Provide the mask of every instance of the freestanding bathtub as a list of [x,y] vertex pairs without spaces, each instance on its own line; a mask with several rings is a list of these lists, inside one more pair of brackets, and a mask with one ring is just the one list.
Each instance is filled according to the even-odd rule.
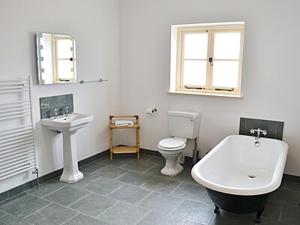
[[260,222],[260,217],[263,212],[268,195],[280,186],[284,170],[288,149],[288,145],[284,142],[279,140],[264,138],[259,138],[259,145],[255,145],[255,138],[251,136],[237,135],[233,135],[225,138],[194,166],[191,173],[194,180],[206,188],[210,197],[215,204],[215,213],[219,213],[219,208],[234,213],[248,213],[257,212],[256,217],[256,222]]

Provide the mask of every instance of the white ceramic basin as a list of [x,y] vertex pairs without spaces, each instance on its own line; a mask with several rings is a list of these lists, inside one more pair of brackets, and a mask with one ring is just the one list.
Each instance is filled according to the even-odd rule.
[[79,171],[78,167],[77,156],[76,144],[75,135],[77,130],[83,127],[93,120],[93,115],[88,115],[80,113],[74,113],[72,114],[58,117],[54,118],[44,119],[41,120],[41,124],[51,130],[63,132],[63,147],[64,167],[62,175],[60,181],[69,183],[73,183],[82,179],[84,175]]
[[80,113],[74,113],[72,114],[59,117],[46,119],[42,119],[42,125],[43,125],[52,130],[55,130],[63,132],[63,129],[69,129],[76,130],[83,127],[86,124],[92,121],[93,119],[93,115],[88,115]]

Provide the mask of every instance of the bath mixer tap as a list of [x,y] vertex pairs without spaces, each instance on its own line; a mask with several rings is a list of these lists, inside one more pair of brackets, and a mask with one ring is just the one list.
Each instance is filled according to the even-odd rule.
[[[256,129],[250,129],[250,134],[254,134],[255,135],[255,139],[259,140],[258,139],[262,136],[260,135],[266,136],[267,134],[267,130],[263,130],[263,129],[258,128]],[[256,132],[256,136],[255,134]]]
[[260,146],[260,142],[259,140],[261,136],[261,135],[266,136],[267,134],[267,130],[263,130],[263,129],[258,128],[256,129],[250,129],[250,134],[253,134],[255,138],[255,146],[259,147]]

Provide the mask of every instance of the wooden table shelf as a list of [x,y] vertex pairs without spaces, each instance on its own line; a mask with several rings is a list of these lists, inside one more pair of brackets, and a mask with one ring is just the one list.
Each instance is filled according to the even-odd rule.
[[[113,154],[121,154],[136,153],[137,155],[137,159],[140,159],[140,133],[139,118],[138,114],[133,116],[111,116],[109,117],[110,121],[109,122],[109,134],[110,154],[110,160],[114,159],[113,158]],[[136,142],[135,146],[122,146],[124,145],[117,146],[113,146],[113,130],[115,129],[135,129],[136,131]],[[131,126],[116,126],[114,122],[114,121],[122,119],[120,120],[124,119],[133,121],[135,123]]]

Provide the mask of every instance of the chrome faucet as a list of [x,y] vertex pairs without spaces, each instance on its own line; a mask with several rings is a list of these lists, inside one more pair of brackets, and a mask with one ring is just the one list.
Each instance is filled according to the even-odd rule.
[[71,106],[67,105],[65,107],[65,114],[68,115],[70,111],[70,107]]
[[261,135],[266,136],[267,134],[267,130],[263,130],[263,129],[258,128],[256,129],[250,129],[250,134],[253,134],[255,138],[255,146],[258,146],[256,147],[260,146],[260,142],[259,140],[261,136]]
[[59,108],[56,108],[55,106],[54,111],[54,115],[56,118],[59,114]]

